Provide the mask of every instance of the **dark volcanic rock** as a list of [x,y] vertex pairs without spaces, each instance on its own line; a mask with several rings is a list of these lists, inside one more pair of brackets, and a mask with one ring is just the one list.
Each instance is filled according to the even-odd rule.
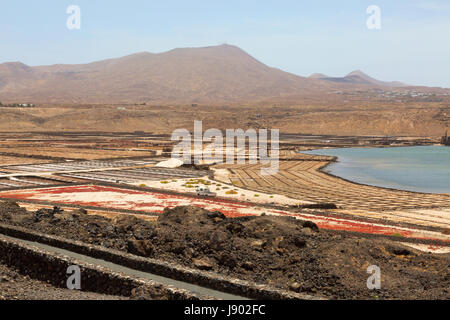
[[294,245],[299,248],[302,248],[306,246],[306,241],[303,239],[299,237],[295,237],[293,241]]
[[153,255],[154,253],[154,248],[152,244],[149,240],[137,240],[131,239],[133,240],[129,240],[127,245],[127,249],[129,253],[145,257],[149,257]]
[[222,213],[218,211],[214,212],[208,212],[207,215],[208,217],[213,219],[217,218],[221,220],[226,220],[226,216]]
[[319,230],[318,226],[314,223],[310,221],[306,221],[303,223],[303,227],[306,228],[308,228],[314,231],[319,231]]
[[[263,283],[297,292],[314,293],[334,299],[448,299],[450,283],[448,268],[450,264],[450,254],[439,255],[420,252],[393,241],[324,230],[319,231],[314,223],[289,217],[259,216],[224,219],[221,214],[194,207],[180,207],[166,210],[157,221],[145,221],[132,215],[124,214],[113,219],[92,215],[83,214],[78,211],[54,214],[53,210],[36,213],[27,212],[15,204],[0,203],[0,222],[84,242],[103,246],[141,256],[154,258],[164,261],[230,276],[256,283]],[[366,289],[368,265],[378,265],[382,271],[383,279],[382,289],[375,292]],[[135,299],[152,298],[153,293],[141,293],[136,290]],[[40,223],[33,222],[36,214]]]
[[386,249],[391,253],[398,256],[407,256],[412,254],[412,252],[408,249],[404,247],[397,246],[391,245],[392,246],[387,246]]
[[49,209],[40,209],[36,211],[34,215],[34,220],[36,223],[40,222],[44,219],[52,219],[54,215],[54,211]]

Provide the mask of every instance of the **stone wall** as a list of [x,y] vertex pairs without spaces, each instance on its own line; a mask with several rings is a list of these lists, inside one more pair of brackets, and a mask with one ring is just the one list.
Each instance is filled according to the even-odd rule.
[[67,280],[70,275],[67,275],[67,270],[69,266],[76,265],[80,267],[81,271],[81,290],[84,291],[117,296],[123,296],[128,297],[132,296],[133,291],[145,294],[145,298],[149,299],[172,300],[197,300],[206,297],[199,297],[186,291],[169,286],[165,286],[150,280],[133,278],[122,275],[100,266],[96,266],[74,259],[65,256],[44,251],[32,246],[11,239],[0,238],[0,261],[5,264],[13,267],[21,273],[27,275],[32,278],[47,282],[56,287],[67,288]]
[[38,242],[84,255],[107,261],[137,270],[150,273],[177,280],[236,295],[253,299],[276,300],[298,299],[303,300],[312,300],[321,298],[274,288],[266,285],[258,285],[242,280],[223,276],[210,272],[201,271],[154,259],[140,257],[119,251],[106,248],[99,246],[87,244],[78,241],[74,241],[54,236],[46,235],[19,227],[16,227],[0,224],[0,234],[4,234],[13,237],[30,241]]

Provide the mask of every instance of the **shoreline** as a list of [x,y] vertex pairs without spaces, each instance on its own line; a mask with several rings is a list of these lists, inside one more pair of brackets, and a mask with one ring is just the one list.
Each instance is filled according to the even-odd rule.
[[[333,164],[338,163],[342,163],[339,156],[326,155],[335,158],[322,167],[318,169],[321,173],[328,175],[334,178],[340,179],[358,185],[379,188],[396,191],[407,192],[415,194],[443,195],[450,195],[450,192],[434,192],[416,191],[405,189],[401,189],[393,187],[382,185],[378,185],[355,181],[345,177],[337,175],[329,171],[324,170]],[[366,147],[368,146],[360,147],[356,147],[324,148],[319,148],[311,150],[305,151],[308,152],[312,152],[317,150],[348,149],[370,149],[393,148],[404,148],[427,147],[441,147],[439,146],[446,147],[443,145],[438,144],[436,145],[425,145],[403,146],[380,146]],[[311,153],[306,153],[303,151],[298,151],[296,152],[308,155],[321,156],[326,156],[321,154]]]

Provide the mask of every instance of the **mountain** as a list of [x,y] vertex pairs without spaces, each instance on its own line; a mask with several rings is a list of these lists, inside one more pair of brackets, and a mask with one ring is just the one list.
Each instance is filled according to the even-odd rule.
[[336,88],[364,85],[373,86],[397,86],[393,83],[385,83],[374,79],[360,72],[354,72],[343,78],[333,78],[322,75],[306,78],[282,71],[265,65],[237,47],[229,45],[211,47],[175,49],[167,52],[155,54],[146,52],[139,53],[120,58],[78,65],[58,65],[31,67],[19,62],[0,64],[0,102],[20,102],[41,103],[46,102],[69,103],[135,103],[139,102],[158,103],[215,103],[225,103],[248,102],[327,92]]
[[324,74],[320,73],[315,73],[309,76],[310,79],[323,79],[330,78],[330,77]]
[[409,85],[403,83],[394,81],[395,82],[386,82],[375,79],[369,76],[360,70],[357,70],[350,73],[344,77],[330,77],[323,74],[317,73],[313,74],[308,78],[314,79],[318,79],[338,83],[342,83],[362,85],[369,85],[385,87],[404,87]]

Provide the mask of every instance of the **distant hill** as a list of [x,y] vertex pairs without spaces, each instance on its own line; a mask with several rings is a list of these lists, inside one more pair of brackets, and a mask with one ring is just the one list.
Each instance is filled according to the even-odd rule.
[[268,98],[273,99],[327,92],[337,88],[355,88],[359,86],[399,86],[399,83],[388,83],[376,80],[359,71],[350,74],[342,78],[333,78],[322,75],[305,78],[267,66],[249,55],[238,47],[226,45],[212,47],[176,49],[163,53],[156,54],[144,52],[120,58],[78,65],[58,65],[31,67],[18,62],[0,64],[0,102],[21,102],[40,103],[47,102],[70,103],[135,103],[139,102],[156,103],[195,103],[210,104],[260,101]]
[[369,85],[385,87],[404,87],[409,85],[403,83],[394,81],[395,82],[387,82],[378,80],[371,77],[359,70],[357,70],[350,73],[344,77],[330,77],[326,75],[318,73],[313,74],[308,78],[313,79],[318,79],[338,83],[354,84],[361,85]]
[[324,74],[320,73],[315,73],[309,76],[310,79],[323,79],[330,78],[330,77]]

